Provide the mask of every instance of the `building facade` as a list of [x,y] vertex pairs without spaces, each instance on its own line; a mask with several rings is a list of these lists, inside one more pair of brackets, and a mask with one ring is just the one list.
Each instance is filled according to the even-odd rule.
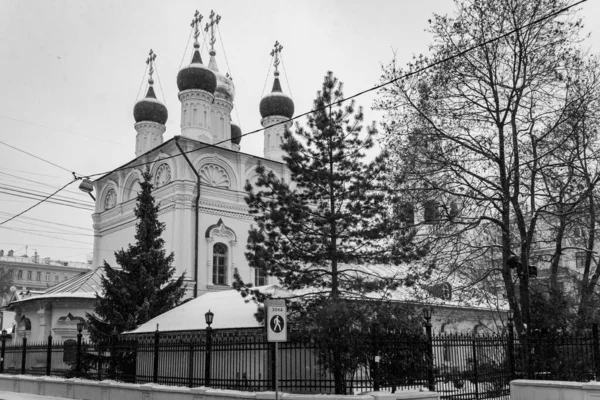
[[[246,182],[257,180],[256,166],[261,163],[281,178],[287,179],[289,174],[282,160],[283,153],[280,146],[286,126],[290,126],[295,104],[282,90],[277,69],[280,46],[275,49],[275,69],[272,91],[264,97],[258,106],[264,128],[264,158],[241,152],[241,129],[231,121],[231,114],[235,99],[235,88],[231,79],[218,70],[214,47],[210,48],[208,65],[203,64],[198,39],[198,27],[196,22],[194,47],[191,61],[180,70],[177,77],[177,85],[179,89],[181,131],[173,138],[163,141],[168,112],[163,103],[157,100],[153,87],[153,55],[149,56],[150,72],[147,95],[134,106],[135,136],[135,159],[93,182],[96,198],[93,226],[95,232],[93,267],[101,266],[105,259],[110,265],[115,266],[114,250],[123,248],[134,241],[136,219],[133,213],[142,172],[147,169],[152,173],[154,187],[153,194],[159,207],[159,218],[166,226],[163,236],[167,252],[174,252],[177,275],[185,274],[189,296],[195,297],[209,291],[229,289],[236,273],[245,281],[264,284],[266,279],[249,268],[244,255],[248,231],[254,219],[248,213],[244,199]],[[209,43],[214,45],[214,36]]]

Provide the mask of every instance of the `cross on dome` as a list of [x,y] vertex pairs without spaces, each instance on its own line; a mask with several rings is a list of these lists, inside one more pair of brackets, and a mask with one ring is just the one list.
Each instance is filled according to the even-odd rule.
[[275,76],[279,76],[278,66],[280,63],[279,55],[283,48],[283,47],[277,40],[274,45],[274,49],[271,51],[270,55],[274,57],[274,61],[275,73],[274,71]]
[[204,31],[208,33],[209,28],[210,30],[210,38],[209,42],[211,46],[210,53],[210,55],[215,55],[216,53],[214,49],[214,45],[216,41],[214,29],[215,25],[218,25],[221,18],[222,17],[218,15],[213,11],[215,10],[211,10],[211,12],[209,16],[210,22],[211,23],[206,23]]
[[194,28],[194,38],[195,42],[194,43],[194,47],[198,47],[199,45],[198,40],[199,34],[200,36],[199,25],[200,25],[203,18],[203,16],[198,12],[200,11],[196,10],[192,21],[190,26]]
[[148,82],[151,86],[154,83],[152,78],[154,71],[154,63],[156,58],[156,54],[154,53],[152,49],[150,49],[148,58],[147,58],[146,62],[149,66],[149,77]]

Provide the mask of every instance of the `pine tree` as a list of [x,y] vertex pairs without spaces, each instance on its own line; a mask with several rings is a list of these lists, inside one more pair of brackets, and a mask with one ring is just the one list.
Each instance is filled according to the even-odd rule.
[[152,194],[152,175],[147,171],[142,174],[143,179],[134,212],[137,219],[136,227],[135,244],[115,252],[116,263],[122,268],[114,268],[104,261],[104,275],[101,279],[103,294],[97,296],[95,315],[87,313],[88,328],[92,341],[97,342],[106,340],[114,329],[119,333],[131,330],[178,305],[185,292],[184,275],[174,279],[175,270],[173,266],[174,254],[166,255],[161,235],[166,225],[158,220],[158,207]]

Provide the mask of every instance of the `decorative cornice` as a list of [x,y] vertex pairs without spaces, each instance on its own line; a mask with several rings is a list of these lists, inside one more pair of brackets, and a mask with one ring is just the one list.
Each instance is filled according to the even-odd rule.
[[231,111],[233,108],[233,103],[227,100],[221,98],[215,97],[215,99],[213,103],[213,106],[224,108],[229,111]]
[[138,134],[143,133],[147,133],[142,130],[148,130],[157,131],[162,134],[166,131],[166,126],[155,122],[147,121],[142,121],[135,124],[134,127],[138,133]]
[[179,100],[182,102],[189,100],[203,100],[212,103],[214,99],[214,95],[207,91],[199,89],[190,89],[180,92],[179,93]]

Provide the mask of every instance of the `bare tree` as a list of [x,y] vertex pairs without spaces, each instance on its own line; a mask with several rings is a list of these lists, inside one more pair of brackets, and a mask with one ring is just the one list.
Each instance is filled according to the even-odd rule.
[[[514,311],[517,331],[522,334],[529,319],[529,295],[530,261],[536,255],[549,253],[550,286],[556,289],[562,255],[571,244],[570,238],[576,218],[584,218],[589,240],[583,246],[591,258],[594,250],[595,190],[598,179],[596,134],[593,118],[598,109],[598,63],[579,49],[581,22],[572,9],[559,13],[573,2],[566,0],[467,0],[458,2],[456,12],[452,17],[437,15],[429,22],[433,40],[430,48],[431,56],[418,56],[404,68],[399,68],[393,60],[384,70],[383,81],[396,79],[407,73],[422,71],[383,88],[375,108],[386,111],[385,136],[398,176],[398,201],[413,203],[416,212],[425,211],[424,219],[416,220],[417,237],[426,242],[430,252],[429,268],[445,274],[460,274],[472,283],[468,289],[499,274],[508,303]],[[594,288],[599,277],[586,267],[582,285]]]

